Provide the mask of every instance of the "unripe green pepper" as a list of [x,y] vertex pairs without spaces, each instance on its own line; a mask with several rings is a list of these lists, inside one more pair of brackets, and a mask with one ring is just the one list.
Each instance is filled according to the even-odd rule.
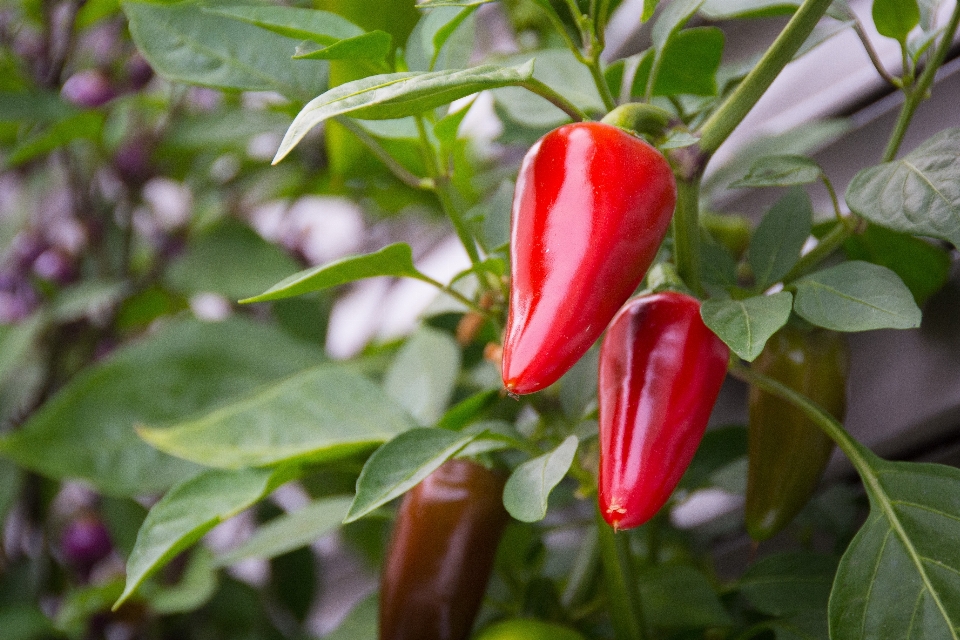
[[[748,533],[756,541],[766,540],[784,528],[808,502],[816,488],[833,450],[833,441],[794,405],[752,386],[749,395],[749,456],[745,519]],[[845,339],[841,334],[820,330],[806,332],[786,326],[772,337],[753,365],[754,369],[807,396],[842,422],[846,403],[846,381],[849,357]]]
[[584,640],[584,636],[571,628],[535,619],[512,619],[499,622],[487,627],[476,636],[473,640]]

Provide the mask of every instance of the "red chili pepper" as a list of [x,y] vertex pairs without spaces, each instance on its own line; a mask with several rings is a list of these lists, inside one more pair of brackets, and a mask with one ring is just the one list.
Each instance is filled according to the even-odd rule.
[[647,521],[664,505],[690,463],[701,440],[726,372],[729,356],[728,347],[701,321],[699,301],[689,296],[674,291],[632,299],[614,318],[602,343],[599,370],[599,413],[600,437],[599,504],[604,519],[617,530],[636,527]]
[[520,395],[537,391],[557,381],[594,344],[618,309],[636,289],[655,256],[668,227],[676,201],[676,184],[669,164],[659,152],[644,141],[612,125],[592,122],[565,125],[545,135],[528,152],[520,170],[513,204],[511,250],[513,272],[508,321],[504,343],[502,375],[506,390]]
[[455,459],[447,462],[406,494],[399,509],[382,576],[380,598],[380,640],[464,640],[468,637],[487,585],[500,537],[509,517],[502,504],[503,476],[467,460]]

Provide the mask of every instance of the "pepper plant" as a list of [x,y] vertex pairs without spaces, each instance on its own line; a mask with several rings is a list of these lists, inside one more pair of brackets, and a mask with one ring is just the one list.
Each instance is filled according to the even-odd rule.
[[[322,632],[337,638],[832,638],[960,638],[960,472],[953,467],[880,459],[844,429],[845,334],[880,329],[917,330],[923,303],[945,285],[960,242],[960,128],[945,129],[909,151],[902,142],[957,37],[960,5],[929,0],[872,0],[872,24],[902,49],[902,68],[894,75],[881,65],[858,16],[841,0],[644,0],[650,47],[621,60],[601,56],[618,0],[320,0],[300,2],[26,0],[0,5],[0,471],[0,514],[6,523],[0,572],[0,627],[7,638],[310,638]],[[903,99],[882,156],[861,168],[842,194],[819,164],[802,153],[735,158],[705,181],[717,153],[787,65],[833,34],[855,30],[879,74]],[[369,344],[347,360],[328,357],[322,345],[347,285],[371,278],[411,279],[435,289],[436,300],[402,336]],[[341,620],[313,619],[318,565],[308,545],[331,533],[382,584]],[[357,212],[374,233],[334,259],[307,242],[288,214],[321,196]],[[722,64],[726,20],[786,18],[775,41],[750,64]],[[750,386],[750,423],[704,427],[724,375]],[[717,210],[717,193],[727,188],[783,190],[756,225]],[[449,279],[431,275],[420,259],[429,234],[455,235],[470,266]],[[683,506],[717,489],[746,495],[747,507],[696,525],[682,523]],[[719,543],[749,536],[781,542],[757,547],[734,572],[716,565]],[[834,443],[860,478],[812,496]],[[490,100],[502,130],[484,151],[464,121]],[[478,25],[498,23],[515,35],[508,54],[475,38]],[[225,548],[206,534],[225,521],[246,523],[245,541]],[[814,211],[807,189],[819,182],[830,196],[828,211]],[[267,573],[248,580],[237,567],[252,560]],[[310,224],[334,214],[320,206]]]

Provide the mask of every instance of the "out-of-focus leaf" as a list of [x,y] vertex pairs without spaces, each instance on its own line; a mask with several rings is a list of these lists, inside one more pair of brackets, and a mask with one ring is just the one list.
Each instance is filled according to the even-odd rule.
[[168,424],[230,403],[235,396],[249,393],[261,385],[295,373],[323,361],[322,350],[289,337],[281,331],[236,318],[218,323],[204,323],[196,321],[171,322],[143,340],[115,352],[110,358],[77,375],[18,430],[0,441],[0,453],[25,467],[54,478],[81,478],[109,495],[134,496],[158,492],[199,471],[197,466],[168,456],[147,445],[133,432],[135,423]]
[[688,565],[672,565],[666,564],[642,571],[638,577],[641,600],[644,605],[644,613],[648,618],[650,624],[662,629],[693,629],[711,627],[724,627],[732,624],[732,620],[723,607],[713,587],[701,572]]
[[65,118],[54,123],[48,128],[43,129],[36,135],[25,140],[13,149],[6,158],[7,166],[14,167],[59,148],[77,139],[95,139],[99,137],[103,128],[105,117],[103,113],[95,111],[86,111]]
[[461,359],[460,349],[452,338],[446,333],[423,326],[405,343],[386,372],[383,385],[388,395],[407,410],[422,427],[432,425],[440,419],[448,405],[453,393],[460,367]]
[[184,459],[214,467],[227,468],[274,465],[286,462],[312,463],[340,459],[371,449],[412,426],[406,414],[386,396],[382,388],[340,363],[331,363],[304,370],[282,380],[253,389],[206,415],[166,428],[139,428],[138,432],[143,439],[160,450]]
[[278,517],[261,526],[252,537],[239,546],[216,558],[216,565],[227,566],[249,558],[258,558],[269,559],[309,545],[327,533],[339,527],[346,515],[352,501],[350,497],[341,496],[316,501],[296,510]]
[[751,565],[737,583],[738,588],[756,609],[768,615],[785,616],[808,610],[818,610],[825,619],[825,612],[837,567],[838,557],[808,552],[789,552],[766,557]]
[[200,235],[189,242],[184,253],[175,259],[165,273],[165,280],[170,288],[185,295],[207,292],[218,293],[230,299],[239,299],[266,288],[297,268],[297,263],[285,252],[278,247],[269,243],[247,226],[233,220],[228,219],[202,231]]
[[239,20],[205,11],[201,5],[193,2],[167,4],[127,1],[122,4],[129,21],[130,32],[138,48],[157,73],[171,80],[226,89],[256,91],[275,91],[297,101],[305,101],[323,90],[327,76],[327,67],[324,61],[290,61],[296,41]]
[[807,184],[817,181],[821,174],[821,169],[816,162],[804,156],[794,155],[776,155],[758,159],[751,167],[746,176],[732,183],[730,188],[789,186]]
[[139,532],[135,546],[127,562],[126,586],[113,607],[116,608],[131,596],[147,577],[197,541],[209,530],[264,498],[274,489],[295,477],[295,469],[287,467],[278,469],[249,469],[237,471],[210,470],[183,482],[174,487],[152,507]]

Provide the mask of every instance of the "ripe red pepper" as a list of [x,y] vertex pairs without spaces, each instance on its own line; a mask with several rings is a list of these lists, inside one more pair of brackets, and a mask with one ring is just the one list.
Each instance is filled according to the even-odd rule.
[[553,383],[572,367],[597,339],[621,305],[634,292],[654,258],[670,222],[676,200],[676,184],[669,164],[654,147],[618,128],[601,122],[568,124],[546,134],[528,151],[520,170],[513,204],[511,250],[513,275],[501,373],[506,390],[516,394],[532,393]]
[[635,527],[647,521],[664,505],[689,465],[700,442],[726,373],[729,356],[728,347],[701,321],[699,300],[674,291],[634,299],[624,306],[611,323],[601,347],[599,373],[600,466],[598,496],[601,513],[606,521],[617,530]]
[[[758,542],[770,538],[789,524],[813,495],[833,451],[834,442],[799,409],[775,396],[752,387],[749,396],[749,449],[745,520],[749,535]],[[819,330],[804,332],[786,326],[772,337],[751,367],[810,398],[840,421],[844,419],[846,399],[846,380],[849,358],[845,339],[841,334]]]
[[509,517],[502,504],[505,477],[469,460],[454,459],[448,461],[406,494],[399,508],[381,579],[380,604],[380,640],[467,640],[491,574],[498,543]]

